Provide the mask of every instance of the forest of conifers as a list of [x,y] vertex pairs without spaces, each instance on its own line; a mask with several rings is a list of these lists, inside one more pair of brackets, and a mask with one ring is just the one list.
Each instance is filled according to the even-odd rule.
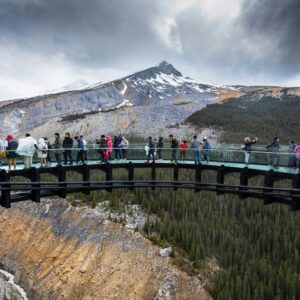
[[[204,192],[196,193],[184,190],[158,190],[114,191],[110,194],[106,193],[95,192],[94,197],[86,196],[85,201],[111,200],[111,207],[119,211],[125,209],[125,204],[129,202],[139,203],[150,214],[155,214],[159,217],[155,223],[146,222],[145,231],[149,238],[161,245],[167,243],[176,248],[183,256],[187,255],[192,263],[191,272],[195,274],[209,269],[209,261],[215,261],[220,268],[219,271],[214,272],[207,287],[214,299],[245,299],[250,300],[267,299],[288,299],[295,300],[300,299],[300,212],[291,212],[289,207],[278,204],[264,206],[262,201],[250,198],[241,200],[237,197],[230,195],[218,197],[214,193]],[[228,101],[223,104],[210,106],[192,115],[187,121],[204,128],[208,126],[223,130],[222,140],[229,143],[240,142],[243,136],[257,136],[262,142],[268,142],[274,135],[278,135],[285,141],[292,139],[300,141],[299,118],[300,114],[299,109],[300,99],[296,97],[289,97],[283,101],[266,98],[253,102],[245,99]],[[160,172],[159,176],[163,179],[170,180],[171,174]],[[215,175],[208,173],[204,175],[204,180],[215,180]],[[254,184],[262,184],[262,178],[252,178]],[[139,179],[148,178],[149,174],[141,171]],[[193,174],[185,173],[182,177],[193,180]],[[233,174],[228,180],[233,183],[237,180]],[[282,187],[286,183],[280,183]]]

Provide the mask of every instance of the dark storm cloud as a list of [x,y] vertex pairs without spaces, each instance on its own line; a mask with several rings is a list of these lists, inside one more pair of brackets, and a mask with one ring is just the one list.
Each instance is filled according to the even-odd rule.
[[283,73],[294,72],[298,72],[300,65],[300,1],[298,0],[258,0],[254,1],[245,1],[242,7],[242,13],[239,19],[239,21],[245,29],[245,36],[258,36],[265,40],[269,41],[269,48],[265,49],[264,58],[265,60],[275,64],[277,67],[281,68]]
[[150,2],[134,0],[111,0],[107,1],[91,0],[78,0],[74,1],[68,0],[28,1],[1,1],[0,16],[0,34],[4,41],[14,40],[25,49],[27,48],[33,51],[49,54],[56,52],[63,52],[67,58],[80,63],[91,64],[98,66],[108,66],[120,64],[122,58],[131,59],[137,59],[133,56],[147,55],[151,53],[155,55],[158,47],[158,39],[149,27],[153,15],[159,14]]

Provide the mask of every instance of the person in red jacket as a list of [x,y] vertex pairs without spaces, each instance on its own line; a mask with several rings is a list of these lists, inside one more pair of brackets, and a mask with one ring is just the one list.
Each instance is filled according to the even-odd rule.
[[180,146],[180,160],[183,161],[185,160],[186,150],[187,152],[188,145],[186,140],[182,140],[184,141],[181,141]]

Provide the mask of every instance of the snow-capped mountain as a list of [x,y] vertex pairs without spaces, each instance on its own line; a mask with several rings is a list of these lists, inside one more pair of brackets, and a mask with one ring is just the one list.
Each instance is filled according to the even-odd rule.
[[182,124],[187,116],[209,104],[215,102],[218,96],[218,89],[213,86],[201,84],[200,82],[184,76],[170,64],[164,61],[157,66],[141,71],[127,77],[110,82],[97,84],[81,90],[75,90],[26,99],[14,100],[6,102],[1,105],[0,117],[3,122],[0,131],[1,137],[10,132],[21,136],[24,132],[30,131],[37,137],[44,135],[51,135],[58,131],[62,132],[69,131],[73,134],[82,133],[91,137],[103,133],[113,133],[122,132],[142,135],[149,134],[160,134],[168,128],[170,132],[187,128]]

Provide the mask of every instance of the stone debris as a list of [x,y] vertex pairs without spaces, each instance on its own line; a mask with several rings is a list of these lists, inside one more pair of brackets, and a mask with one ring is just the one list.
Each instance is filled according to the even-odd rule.
[[170,247],[166,248],[160,249],[160,256],[165,257],[167,257],[171,255],[172,251],[172,247]]

